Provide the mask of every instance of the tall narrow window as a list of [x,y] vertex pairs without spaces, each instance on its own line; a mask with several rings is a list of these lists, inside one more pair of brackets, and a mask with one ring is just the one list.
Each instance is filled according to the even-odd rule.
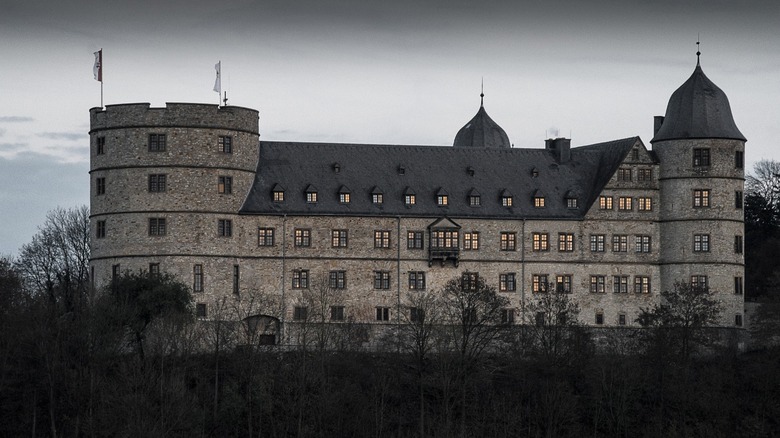
[[235,294],[239,294],[240,290],[240,269],[239,265],[233,265],[233,273],[232,277],[233,293]]
[[106,178],[104,177],[98,177],[100,178],[96,178],[96,195],[104,195],[106,190]]
[[734,278],[734,294],[738,295],[742,295],[744,291],[743,278],[744,277],[737,276],[735,277]]
[[158,276],[159,276],[160,272],[160,263],[150,263],[149,266],[149,275],[153,277]]
[[166,134],[149,134],[149,138],[148,149],[151,152],[162,152],[166,150]]
[[740,169],[744,168],[744,151],[736,151],[735,154],[735,168]]
[[97,140],[96,151],[96,155],[101,155],[105,154],[105,138],[106,137],[102,136],[101,137],[97,137],[96,142]]
[[203,268],[203,264],[195,264],[193,267],[193,292],[203,292],[204,287]]
[[232,176],[218,176],[218,193],[223,194],[232,194]]
[[734,238],[734,252],[737,254],[742,254],[743,252],[743,236],[739,235],[735,235]]
[[104,220],[98,220],[96,223],[96,238],[101,239],[101,238],[105,238],[106,234],[106,221]]
[[735,191],[735,209],[742,209],[743,207],[743,192],[741,191]]
[[228,154],[232,153],[232,136],[218,136],[218,148],[219,152]]
[[232,237],[232,220],[228,219],[218,219],[218,237]]
[[499,275],[499,291],[506,292],[512,292],[516,290],[515,273],[507,273]]

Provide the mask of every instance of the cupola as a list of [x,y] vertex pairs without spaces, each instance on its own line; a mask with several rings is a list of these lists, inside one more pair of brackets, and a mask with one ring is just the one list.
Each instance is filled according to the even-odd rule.
[[496,123],[490,118],[484,108],[484,93],[481,94],[481,105],[476,115],[464,126],[457,133],[453,143],[453,147],[476,148],[510,148],[511,146],[506,132]]

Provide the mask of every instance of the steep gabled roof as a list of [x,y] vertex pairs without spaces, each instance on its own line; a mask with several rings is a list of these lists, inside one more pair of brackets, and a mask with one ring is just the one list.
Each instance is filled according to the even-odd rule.
[[[261,142],[255,180],[240,212],[246,214],[332,215],[450,217],[525,218],[577,219],[582,217],[632,147],[641,140],[635,137],[571,149],[572,159],[559,164],[553,153],[544,149],[455,148],[451,147],[277,142]],[[565,195],[574,188],[583,196],[577,209],[566,208]],[[273,202],[271,192],[277,184],[284,186],[289,194],[283,202]],[[318,193],[317,204],[307,203],[303,194],[309,184],[316,185]],[[545,208],[533,208],[532,194],[541,189],[546,197]],[[343,185],[351,189],[351,203],[338,203],[338,192]],[[371,193],[375,186],[382,186],[383,204],[372,204]],[[435,195],[440,189],[449,194],[448,206],[438,206]],[[481,206],[469,206],[468,196],[474,189],[481,194]],[[501,206],[501,193],[511,192],[515,199],[511,207]],[[411,191],[416,194],[416,205],[404,205],[404,195]],[[334,161],[340,164],[340,172],[334,172],[331,165]],[[538,177],[530,175],[533,168],[538,169]]]

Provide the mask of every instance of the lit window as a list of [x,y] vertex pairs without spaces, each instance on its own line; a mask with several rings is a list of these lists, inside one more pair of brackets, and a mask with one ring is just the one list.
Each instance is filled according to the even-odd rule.
[[336,248],[343,247],[348,247],[348,230],[332,230],[332,247]]
[[339,203],[343,204],[347,204],[350,203],[350,193],[340,193],[339,196]]
[[605,235],[598,234],[600,235],[590,235],[590,250],[593,252],[605,252]]
[[613,208],[613,198],[609,196],[600,196],[599,199],[599,208],[601,209],[612,210]]
[[559,252],[570,252],[574,251],[574,233],[559,233]]
[[218,219],[218,237],[232,237],[232,220],[228,219]]
[[437,198],[437,205],[441,206],[445,206],[448,205],[448,196],[446,195],[438,195]]
[[279,190],[277,191],[273,191],[273,202],[283,202],[284,200],[284,191]]
[[404,196],[404,202],[406,206],[411,206],[416,204],[416,195],[412,194],[408,194]]
[[710,166],[710,149],[706,148],[693,148],[693,167],[699,167]]
[[634,287],[634,292],[640,294],[646,294],[650,293],[650,277],[646,276],[635,276]]
[[618,181],[623,181],[628,182],[632,181],[632,169],[628,168],[620,168],[622,169],[618,169]]
[[329,271],[329,287],[332,289],[346,289],[346,271],[341,270],[337,271]]
[[381,193],[376,193],[372,195],[372,203],[375,204],[382,204],[383,202],[383,194]]
[[390,271],[374,271],[374,289],[390,289]]
[[563,275],[556,275],[556,292],[561,293],[572,293],[572,275],[565,274]]
[[151,152],[161,152],[166,150],[166,134],[149,134],[149,138],[148,149]]
[[148,177],[148,191],[154,193],[165,192],[167,188],[167,176],[164,174],[149,174]]
[[637,197],[638,203],[638,210],[641,211],[652,211],[652,198],[650,197],[639,197],[638,199]]
[[317,192],[307,192],[306,195],[306,199],[307,203],[316,203],[317,201]]
[[695,189],[693,192],[693,207],[697,208],[710,207],[710,189]]
[[437,249],[443,249],[458,248],[459,240],[459,231],[448,231],[440,230],[438,231],[431,231],[431,247]]
[[309,247],[311,243],[310,235],[311,231],[308,229],[294,229],[294,246],[299,247]]
[[640,253],[651,253],[651,236],[643,235],[635,235],[635,252]]
[[500,251],[516,251],[516,233],[510,232],[501,232],[500,237]]
[[534,199],[534,207],[537,208],[541,208],[545,207],[545,198],[541,196],[535,196]]
[[166,218],[149,218],[149,236],[162,236],[166,235]]
[[590,293],[605,293],[605,275],[590,275]]
[[710,235],[706,234],[694,234],[693,252],[709,252],[710,248]]
[[292,289],[307,289],[309,286],[309,270],[294,270],[292,278]]
[[628,235],[613,235],[612,242],[612,252],[628,252]]
[[423,241],[424,233],[421,231],[407,231],[407,249],[423,249]]
[[258,228],[258,246],[274,246],[274,228]]
[[572,209],[574,209],[578,207],[578,202],[577,198],[576,198],[568,197],[570,198],[566,198],[566,200],[567,208]]
[[545,274],[532,274],[532,292],[537,293],[544,293],[548,291],[548,276]]
[[464,232],[464,250],[479,250],[479,232]]
[[232,194],[232,177],[228,176],[218,176],[218,193],[223,194]]
[[549,248],[548,241],[550,236],[546,233],[532,233],[532,251],[547,251]]
[[104,177],[98,177],[100,178],[96,178],[96,195],[103,195],[105,194],[106,186],[106,178]]
[[628,293],[628,286],[629,276],[613,276],[613,283],[614,293]]
[[228,154],[232,153],[232,136],[218,136],[218,148],[219,152]]
[[708,290],[708,279],[706,275],[692,275],[691,278],[690,285],[691,289],[696,290]]
[[504,274],[499,274],[499,291],[506,292],[512,292],[516,290],[515,273],[508,273]]
[[374,231],[374,248],[390,248],[390,231],[380,230],[382,231]]
[[426,286],[426,280],[425,282],[426,277],[425,272],[421,271],[410,271],[408,274],[408,286],[410,290],[425,290]]
[[502,196],[502,206],[507,207],[511,207],[513,204],[513,197],[511,196]]
[[629,211],[633,209],[632,198],[630,197],[619,197],[619,210],[625,211]]
[[193,267],[193,292],[203,292],[204,285],[203,266],[202,264],[195,264]]

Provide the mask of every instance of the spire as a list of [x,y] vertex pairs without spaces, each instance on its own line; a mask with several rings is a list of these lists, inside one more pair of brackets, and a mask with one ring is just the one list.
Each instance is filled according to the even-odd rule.
[[480,96],[481,100],[480,107],[483,107],[484,105],[484,78],[483,76],[481,83],[481,91]]
[[697,49],[697,53],[696,51],[697,59],[697,67],[700,66],[700,57],[701,53],[699,49],[700,49],[700,39],[698,34],[697,37],[697,43],[696,41]]

